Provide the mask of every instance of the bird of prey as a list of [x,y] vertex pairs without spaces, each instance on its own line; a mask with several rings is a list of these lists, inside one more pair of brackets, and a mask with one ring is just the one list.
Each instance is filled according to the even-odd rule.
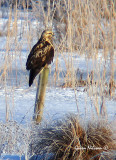
[[28,56],[26,64],[26,69],[29,70],[30,70],[29,79],[29,86],[31,86],[35,77],[36,77],[39,72],[40,74],[40,72],[45,66],[49,65],[53,61],[54,53],[54,49],[52,41],[53,33],[51,30],[44,30],[40,38],[36,44],[35,44],[31,50],[29,55]]

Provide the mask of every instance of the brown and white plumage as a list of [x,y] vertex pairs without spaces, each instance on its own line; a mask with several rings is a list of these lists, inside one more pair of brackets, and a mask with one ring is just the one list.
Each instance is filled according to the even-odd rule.
[[51,64],[52,60],[53,62],[54,52],[54,48],[52,42],[53,32],[50,30],[46,30],[42,33],[41,37],[37,43],[35,44],[30,52],[30,53],[27,59],[26,65],[26,69],[29,70],[30,70],[29,79],[29,86],[31,86],[35,77],[36,77],[39,72],[40,74],[40,72],[46,65]]

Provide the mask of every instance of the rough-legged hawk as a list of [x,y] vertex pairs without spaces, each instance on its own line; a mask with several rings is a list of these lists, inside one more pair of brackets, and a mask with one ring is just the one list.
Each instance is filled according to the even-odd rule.
[[52,60],[53,62],[54,52],[54,48],[52,42],[53,32],[50,30],[46,30],[42,33],[41,37],[37,43],[35,44],[30,52],[30,53],[27,59],[26,65],[26,69],[29,70],[30,70],[29,79],[29,86],[31,86],[35,77],[36,77],[39,72],[40,74],[40,72],[46,65],[51,64]]

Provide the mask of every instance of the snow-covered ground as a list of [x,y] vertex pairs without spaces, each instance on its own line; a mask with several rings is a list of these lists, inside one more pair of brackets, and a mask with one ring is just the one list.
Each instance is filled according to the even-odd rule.
[[[19,43],[22,48],[19,52],[14,50],[15,46],[13,46],[15,40],[9,45],[12,45],[12,50],[7,52],[7,40],[5,36],[0,37],[0,67],[3,72],[3,66],[9,62],[5,62],[5,56],[9,56],[9,60],[12,63],[8,65],[13,69],[8,74],[6,81],[4,79],[4,85],[0,87],[0,121],[5,123],[6,115],[6,108],[8,108],[8,113],[9,113],[8,117],[10,121],[16,121],[20,125],[26,126],[26,124],[29,124],[33,118],[34,109],[36,93],[36,87],[34,83],[29,89],[28,84],[28,73],[25,68],[26,59],[29,53],[29,47],[25,38],[21,40],[19,38]],[[87,92],[84,92],[84,87],[79,87],[75,90],[71,88],[66,88],[56,87],[53,85],[51,85],[51,80],[55,70],[55,60],[51,67],[51,73],[49,77],[49,83],[46,92],[44,111],[43,117],[44,121],[51,121],[62,118],[65,115],[71,113],[76,113],[83,118],[90,119],[96,117],[96,113],[94,105],[91,97],[89,97]],[[107,61],[107,65],[102,57],[102,51],[100,51],[98,57],[94,59],[94,66],[93,63],[93,59],[91,58],[87,60],[84,55],[80,56],[74,53],[71,58],[74,68],[78,68],[84,75],[85,80],[87,76],[87,72],[91,72],[98,64],[101,73],[104,65],[106,65],[107,71],[106,75],[108,80],[110,76],[109,69],[110,71],[110,61]],[[112,122],[116,117],[116,96],[113,97],[115,98],[111,99],[109,97],[105,97],[105,105],[107,113],[108,119]],[[64,53],[63,56],[61,54],[58,58],[59,64],[59,70],[66,71],[66,66],[65,62],[63,58],[64,56],[66,59],[66,53]],[[25,23],[23,33],[28,27],[23,18],[18,20],[18,27],[21,28],[19,31],[23,32],[22,31],[22,27],[21,25]],[[8,17],[6,16],[3,18],[1,15],[0,22],[0,29],[1,31],[8,20]],[[31,21],[31,26],[35,27],[41,25],[36,20]],[[2,159],[14,159],[10,156],[7,156]],[[37,41],[37,36],[32,45]],[[101,103],[98,97],[98,104]],[[115,79],[116,77],[116,69],[115,71]],[[58,56],[55,54],[55,58]],[[14,158],[19,159],[15,156]],[[116,64],[116,59],[114,61]],[[62,75],[60,78],[62,79]]]
[[[82,117],[84,118],[85,116],[89,118],[92,117],[96,116],[95,108],[93,104],[91,99],[90,99],[85,91],[84,93],[82,88],[78,88],[76,92],[73,89],[67,88],[62,89],[62,88],[47,87],[46,96],[45,102],[43,119],[49,121],[47,120],[52,120],[61,118],[62,116],[71,112],[73,113],[77,113]],[[36,92],[36,87],[33,87],[29,89],[25,87],[23,88],[14,88],[7,87],[7,93],[5,93],[5,89],[4,88],[0,90],[0,107],[1,111],[0,116],[0,120],[5,121],[6,104],[9,109],[9,114],[10,120],[14,120],[22,124],[27,123],[32,120],[34,111],[35,100]],[[114,120],[116,115],[116,101],[106,98],[105,101],[106,108],[109,120]],[[75,95],[76,93],[76,97],[75,99]]]

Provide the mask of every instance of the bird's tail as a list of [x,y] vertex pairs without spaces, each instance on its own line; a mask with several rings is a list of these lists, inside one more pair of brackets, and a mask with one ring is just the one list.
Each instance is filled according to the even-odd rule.
[[31,86],[34,80],[38,73],[40,73],[43,68],[39,69],[32,69],[30,70],[29,79],[29,88]]

